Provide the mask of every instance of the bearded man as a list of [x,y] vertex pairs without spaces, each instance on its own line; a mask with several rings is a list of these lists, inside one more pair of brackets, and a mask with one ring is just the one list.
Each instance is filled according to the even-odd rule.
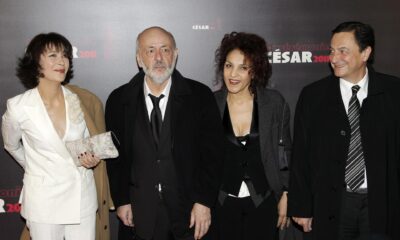
[[[178,52],[173,34],[160,27],[150,27],[139,34],[137,38],[136,56],[138,65],[141,69],[130,82],[114,90],[108,98],[106,106],[106,120],[107,128],[115,133],[120,142],[120,157],[107,162],[111,191],[118,217],[124,225],[135,229],[135,239],[171,240],[208,239],[207,232],[211,222],[211,210],[216,201],[219,188],[223,138],[218,109],[211,90],[203,84],[183,77],[175,68]],[[124,234],[119,234],[119,239],[127,239]]]

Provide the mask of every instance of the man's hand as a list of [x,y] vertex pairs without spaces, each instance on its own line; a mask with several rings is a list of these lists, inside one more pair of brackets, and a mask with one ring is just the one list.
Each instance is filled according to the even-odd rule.
[[286,227],[288,227],[290,223],[290,220],[287,216],[287,192],[283,192],[278,204],[278,216],[277,227],[281,229],[282,230]]
[[208,230],[211,223],[211,216],[210,209],[207,207],[196,202],[193,206],[191,213],[190,223],[190,227],[191,229],[194,225],[195,226],[194,237],[195,240],[200,239],[206,234]]
[[312,229],[312,218],[304,218],[296,217],[292,217],[293,220],[298,224],[303,227],[303,231],[306,232],[310,232]]
[[126,204],[128,205],[123,205],[117,208],[117,215],[123,223],[123,224],[127,226],[132,227],[134,226],[133,221],[133,217],[131,204]]

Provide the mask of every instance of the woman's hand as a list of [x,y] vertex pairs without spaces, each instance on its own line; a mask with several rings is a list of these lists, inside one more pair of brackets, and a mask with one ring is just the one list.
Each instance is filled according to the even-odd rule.
[[290,223],[290,219],[287,216],[287,193],[285,190],[282,195],[280,201],[279,199],[278,208],[278,218],[277,227],[281,229],[282,230],[286,227],[288,227]]
[[82,166],[89,169],[95,167],[100,161],[101,160],[97,157],[90,153],[84,152],[85,153],[81,153],[78,157],[80,160]]

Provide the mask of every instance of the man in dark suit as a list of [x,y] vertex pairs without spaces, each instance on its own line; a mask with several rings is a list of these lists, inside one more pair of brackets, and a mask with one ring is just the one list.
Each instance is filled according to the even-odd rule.
[[208,87],[200,83],[183,77],[175,68],[178,52],[173,35],[161,27],[150,27],[138,35],[136,52],[137,62],[142,71],[135,75],[131,81],[113,91],[107,100],[106,109],[106,120],[107,128],[115,133],[120,142],[120,157],[107,163],[111,191],[118,216],[125,226],[135,227],[136,239],[172,240],[206,239],[211,220],[211,209],[216,201],[220,182],[220,172],[222,164],[222,130],[218,109],[212,93]]
[[289,191],[289,214],[306,232],[310,232],[312,239],[324,240],[337,239],[400,239],[399,231],[400,221],[400,80],[395,77],[375,72],[371,66],[374,52],[374,31],[369,25],[358,22],[345,22],[336,27],[332,32],[330,56],[330,62],[334,74],[307,86],[302,90],[296,109],[294,131],[294,140]]

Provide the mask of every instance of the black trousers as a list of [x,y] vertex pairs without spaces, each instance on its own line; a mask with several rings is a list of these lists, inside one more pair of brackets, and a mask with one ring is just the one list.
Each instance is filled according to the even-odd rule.
[[228,240],[274,240],[278,239],[278,229],[276,226],[278,217],[277,210],[277,203],[274,197],[271,195],[260,205],[256,208],[250,197],[242,198],[227,197],[222,207],[218,202],[215,211],[215,216],[211,225],[211,228],[213,239]]
[[361,194],[359,193],[354,193],[345,191],[343,194],[341,211],[341,215],[339,225],[339,240],[362,240],[373,239],[370,235],[369,221],[368,210],[368,198],[366,193]]
[[[187,230],[183,229],[183,227],[179,225],[179,231],[175,232],[179,235],[174,235],[172,231],[173,226],[172,226],[169,218],[167,209],[163,200],[160,200],[157,209],[157,217],[154,232],[153,238],[150,240],[194,240],[194,228],[189,230],[190,219],[187,219]],[[136,233],[135,240],[149,240],[140,237]]]
[[118,231],[118,240],[133,240],[134,238],[134,229],[133,227],[129,227],[124,225],[121,220],[119,220]]

